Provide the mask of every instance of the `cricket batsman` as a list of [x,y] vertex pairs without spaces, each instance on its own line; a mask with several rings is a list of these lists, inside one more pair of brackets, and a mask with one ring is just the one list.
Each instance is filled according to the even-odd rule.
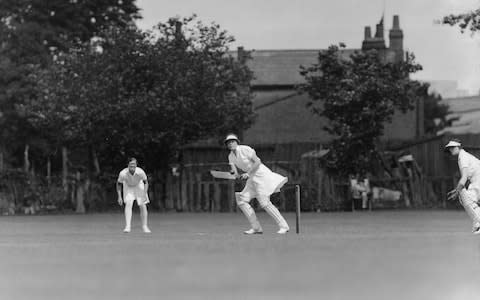
[[[246,180],[246,185],[242,191],[235,193],[235,196],[237,205],[247,218],[252,228],[243,232],[246,234],[262,234],[263,230],[250,203],[251,199],[256,198],[261,206],[275,221],[279,227],[278,234],[286,234],[289,230],[289,226],[277,208],[271,203],[270,198],[271,194],[279,192],[281,187],[289,180],[287,178],[273,172],[263,164],[256,154],[255,150],[248,146],[239,144],[239,139],[235,134],[230,134],[225,138],[224,142],[230,152],[228,158],[232,173],[238,178]],[[239,174],[238,169],[245,173]]]
[[[448,193],[448,199],[453,200],[458,199],[473,222],[473,226],[472,230],[474,234],[480,234],[480,209],[478,203],[480,199],[480,160],[463,149],[459,140],[452,140],[445,146],[445,150],[454,156],[458,156],[458,164],[461,176],[456,188]],[[468,180],[469,182],[468,188],[465,187]]]
[[[118,204],[120,205],[125,204],[124,210],[125,216],[125,227],[124,232],[129,233],[131,230],[131,225],[133,202],[136,201],[140,209],[140,213],[143,232],[147,233],[151,232],[147,224],[148,213],[147,208],[147,204],[149,203],[148,192],[148,182],[146,174],[141,168],[137,166],[137,160],[131,157],[128,161],[128,167],[122,170],[119,174],[117,184]],[[123,188],[123,200],[122,197],[122,186]]]

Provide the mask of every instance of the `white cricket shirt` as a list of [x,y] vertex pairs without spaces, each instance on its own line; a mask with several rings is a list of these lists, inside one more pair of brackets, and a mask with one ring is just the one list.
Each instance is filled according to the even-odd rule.
[[239,168],[243,171],[248,173],[251,169],[253,164],[252,159],[255,154],[256,153],[254,149],[248,146],[244,145],[238,145],[236,149],[236,151],[231,151],[228,157],[229,163],[229,164],[234,165]]
[[118,180],[117,181],[129,187],[135,187],[140,186],[142,182],[147,180],[147,177],[145,171],[137,166],[133,175],[129,172],[128,168],[123,169],[119,174]]
[[466,151],[462,149],[461,149],[458,156],[458,162],[459,170],[460,168],[462,174],[466,173],[467,177],[470,181],[472,183],[480,184],[480,160],[478,159],[474,156]]

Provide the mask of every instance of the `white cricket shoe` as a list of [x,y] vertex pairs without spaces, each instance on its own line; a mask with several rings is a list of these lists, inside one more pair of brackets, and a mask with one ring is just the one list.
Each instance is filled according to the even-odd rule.
[[472,233],[475,234],[480,234],[480,223],[476,222],[478,223],[474,223],[472,227]]
[[279,234],[287,234],[285,233],[289,232],[289,228],[287,227],[285,228],[281,228],[276,232]]
[[130,227],[125,227],[123,231],[125,233],[130,233],[131,229]]
[[252,228],[246,231],[244,231],[244,234],[250,235],[255,234],[263,234],[263,230],[261,229],[254,229]]
[[147,227],[149,226],[143,226],[142,229],[144,233],[151,233],[151,230]]

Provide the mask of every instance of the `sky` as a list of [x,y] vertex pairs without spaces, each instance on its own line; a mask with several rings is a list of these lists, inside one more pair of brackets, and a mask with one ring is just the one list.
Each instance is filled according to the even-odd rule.
[[393,15],[399,15],[401,28],[404,34],[404,49],[414,53],[417,61],[424,69],[411,77],[421,80],[456,80],[459,88],[466,90],[471,94],[478,94],[480,90],[480,33],[473,35],[468,32],[461,34],[459,28],[436,24],[435,21],[448,14],[466,12],[480,7],[480,0],[310,0],[141,0],[137,0],[143,19],[137,22],[141,29],[150,29],[159,22],[165,22],[168,18],[177,16],[184,17],[195,14],[205,23],[215,22],[237,39],[232,45],[232,50],[241,45],[249,50],[272,49],[324,49],[333,44],[344,42],[348,48],[360,48],[364,35],[364,26],[371,26],[373,34],[376,22],[385,14],[385,35],[388,43],[388,31],[392,26]]

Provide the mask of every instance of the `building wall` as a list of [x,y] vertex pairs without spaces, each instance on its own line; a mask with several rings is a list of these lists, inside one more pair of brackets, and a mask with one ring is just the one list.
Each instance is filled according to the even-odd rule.
[[[256,109],[256,118],[252,127],[242,134],[245,142],[252,144],[269,144],[299,142],[325,142],[330,139],[327,134],[322,128],[326,124],[325,120],[310,112],[306,107],[308,100],[308,96],[304,95],[297,95],[284,100],[262,108]],[[278,91],[267,91],[255,92],[254,103],[254,107],[260,107],[265,104],[286,97],[296,93],[292,90]]]
[[[308,95],[294,95],[296,91],[290,90],[275,90],[271,91],[255,91],[254,104],[256,108],[256,119],[252,127],[243,133],[243,140],[248,144],[268,144],[305,142],[326,143],[331,140],[331,136],[322,129],[327,124],[327,120],[316,115],[309,111],[306,106],[308,99]],[[412,110],[404,114],[400,112],[395,114],[392,123],[386,124],[385,131],[384,140],[401,141],[410,140],[415,138],[417,134],[417,121],[416,110]]]

